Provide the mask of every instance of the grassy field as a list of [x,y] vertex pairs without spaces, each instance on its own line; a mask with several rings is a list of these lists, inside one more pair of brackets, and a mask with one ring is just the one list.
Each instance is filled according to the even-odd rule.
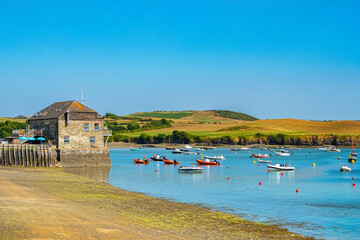
[[[169,134],[174,130],[185,131],[195,135],[208,137],[231,136],[237,137],[238,136],[252,136],[258,133],[267,134],[283,134],[292,136],[311,135],[311,134],[318,135],[327,135],[331,134],[338,135],[360,135],[360,122],[356,121],[345,121],[323,122],[317,122],[293,119],[273,119],[271,120],[261,120],[249,122],[225,121],[220,124],[201,124],[195,121],[174,121],[171,128],[167,128],[158,130],[146,131],[147,134],[155,136],[160,133]],[[126,133],[126,135],[133,136],[138,136],[143,132],[136,132],[132,133]]]
[[22,122],[23,123],[27,121],[27,119],[12,118],[0,117],[0,122],[4,122],[8,120],[13,121]]
[[160,118],[173,119],[178,119],[193,115],[195,112],[182,111],[176,112],[178,111],[170,112],[162,112],[158,111],[160,112],[148,112],[131,114],[130,116],[142,117],[153,118]]

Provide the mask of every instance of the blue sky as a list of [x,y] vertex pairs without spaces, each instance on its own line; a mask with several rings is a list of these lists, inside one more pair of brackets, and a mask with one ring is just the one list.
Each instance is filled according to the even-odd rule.
[[1,100],[0,116],[15,116],[21,114],[33,114],[55,101],[76,100],[80,99],[80,88],[84,86],[85,104],[103,114],[107,112],[123,115],[135,112],[161,110],[192,110],[225,109],[247,113],[261,118],[340,119],[360,119],[359,105],[360,101],[360,0],[338,1],[295,1],[251,1],[232,0],[182,1],[163,0],[143,1],[4,1],[0,1],[0,64]]

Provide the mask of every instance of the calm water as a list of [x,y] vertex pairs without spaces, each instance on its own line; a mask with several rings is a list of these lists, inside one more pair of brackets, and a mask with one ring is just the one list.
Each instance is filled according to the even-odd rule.
[[[107,181],[112,185],[124,189],[144,193],[151,196],[164,198],[181,202],[202,204],[216,210],[227,212],[251,220],[273,224],[278,224],[292,231],[317,238],[338,239],[360,239],[360,180],[360,169],[357,164],[348,164],[346,160],[351,150],[343,148],[341,153],[325,152],[312,149],[292,150],[293,155],[286,157],[272,156],[268,159],[275,163],[282,163],[289,162],[298,169],[292,172],[284,172],[284,176],[279,172],[268,172],[265,164],[252,164],[254,159],[248,157],[253,153],[271,154],[273,152],[261,150],[241,151],[236,154],[229,149],[216,149],[216,154],[222,154],[227,158],[217,167],[209,166],[204,168],[203,174],[181,174],[177,172],[178,167],[165,165],[161,162],[152,161],[147,165],[135,165],[131,163],[134,158],[150,157],[154,154],[166,155],[169,159],[176,159],[183,166],[194,164],[199,156],[175,155],[168,151],[161,149],[149,149],[133,152],[128,149],[111,149],[110,154],[113,165],[111,169],[95,169],[70,170],[75,173]],[[353,168],[353,172],[339,172],[340,167],[345,164]],[[215,155],[213,150],[203,151],[203,155]],[[358,186],[353,187],[353,176]],[[295,193],[298,188],[300,193]],[[315,168],[312,163],[316,164]]]

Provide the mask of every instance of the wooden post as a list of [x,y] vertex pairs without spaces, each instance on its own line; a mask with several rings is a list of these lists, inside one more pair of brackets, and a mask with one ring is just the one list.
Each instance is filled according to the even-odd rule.
[[18,160],[17,151],[17,147],[15,146],[18,146],[14,144],[13,150],[15,163],[15,166],[18,166]]
[[3,144],[1,144],[0,147],[0,165],[3,165],[3,149],[2,151],[3,147]]

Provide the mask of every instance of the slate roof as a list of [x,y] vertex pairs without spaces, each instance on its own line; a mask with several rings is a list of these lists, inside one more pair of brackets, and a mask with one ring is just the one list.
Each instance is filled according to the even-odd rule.
[[57,119],[65,114],[67,111],[71,112],[82,113],[80,112],[87,113],[98,113],[95,111],[76,101],[65,101],[63,102],[56,102],[47,107],[35,114],[30,118],[30,120],[51,119]]

